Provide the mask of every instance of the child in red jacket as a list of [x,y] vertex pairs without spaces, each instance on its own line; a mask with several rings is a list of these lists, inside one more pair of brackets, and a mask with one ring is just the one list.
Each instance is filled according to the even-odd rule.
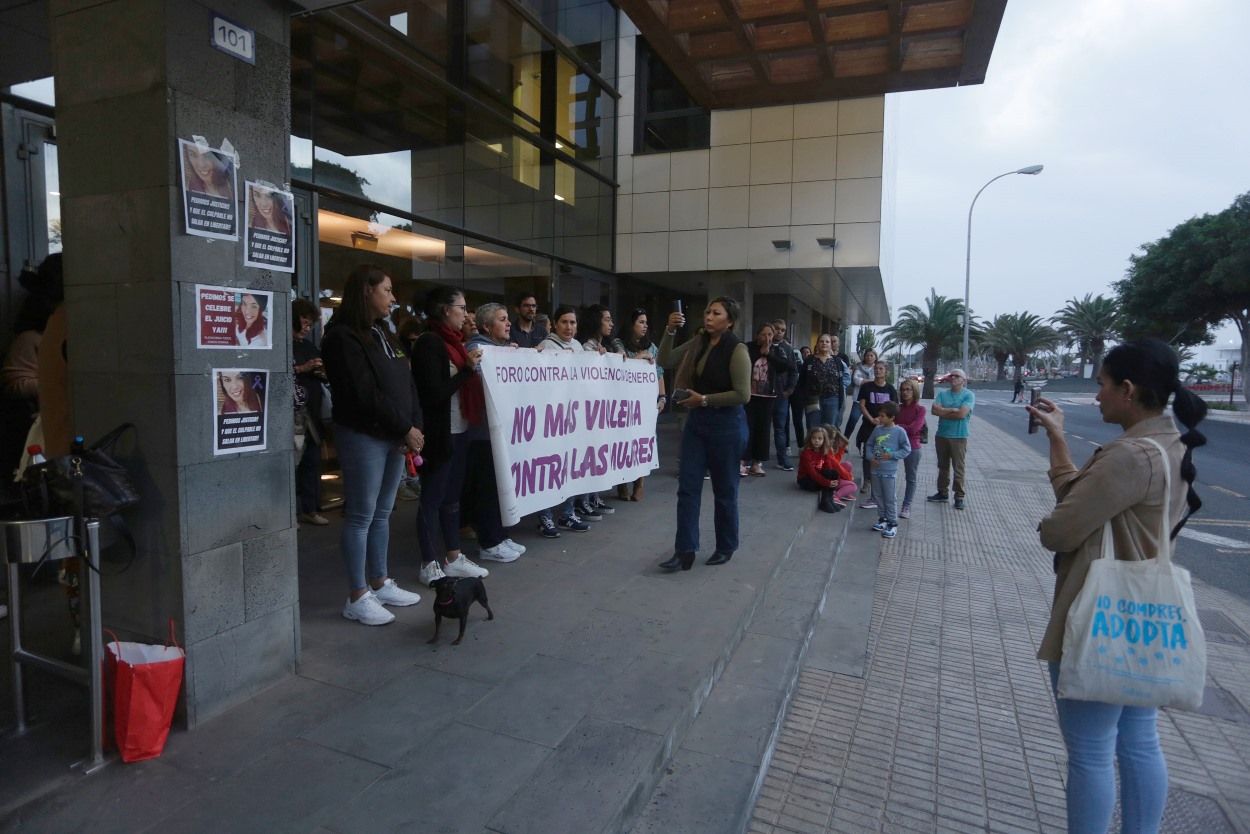
[[[819,509],[831,513],[840,511],[845,505],[845,497],[855,494],[856,488],[849,465],[841,461],[827,430],[821,427],[815,427],[809,431],[805,445],[801,453],[797,478],[798,484],[803,490],[820,492]],[[841,451],[845,452],[846,438],[835,430],[835,434],[841,439]]]

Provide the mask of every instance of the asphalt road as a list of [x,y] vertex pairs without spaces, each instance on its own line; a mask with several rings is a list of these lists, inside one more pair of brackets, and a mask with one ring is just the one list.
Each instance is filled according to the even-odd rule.
[[[1205,582],[1232,592],[1250,603],[1250,424],[1206,420],[1200,427],[1209,443],[1193,453],[1198,475],[1196,486],[1204,507],[1188,522],[1177,545],[1176,560]],[[1065,428],[1075,464],[1081,466],[1098,446],[1121,434],[1120,427],[1102,422],[1097,405],[1090,403],[1090,396],[1056,393],[1052,396],[1065,413]],[[1010,404],[1010,392],[978,391],[976,415],[1024,440],[1042,455],[1048,454],[1048,444],[1043,433],[1027,435],[1027,415],[1021,404]]]

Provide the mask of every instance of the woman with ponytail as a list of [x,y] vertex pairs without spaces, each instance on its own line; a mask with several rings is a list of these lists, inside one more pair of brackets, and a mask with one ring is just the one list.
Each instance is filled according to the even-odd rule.
[[[1082,588],[1091,562],[1100,556],[1104,524],[1110,520],[1117,560],[1154,559],[1163,543],[1157,539],[1165,500],[1165,468],[1181,477],[1171,477],[1172,539],[1201,503],[1192,486],[1196,475],[1191,452],[1206,441],[1196,428],[1206,414],[1206,403],[1179,384],[1179,362],[1171,346],[1152,338],[1121,344],[1107,354],[1098,375],[1099,389],[1097,399],[1104,422],[1121,425],[1124,434],[1097,450],[1080,470],[1073,464],[1063,430],[1063,411],[1053,402],[1044,398],[1028,410],[1046,431],[1050,444],[1050,478],[1058,503],[1039,526],[1042,545],[1055,552],[1056,583],[1051,616],[1037,657],[1049,663],[1052,686],[1056,686],[1068,609]],[[1057,711],[1068,754],[1067,805],[1068,829],[1071,834],[1104,834],[1109,828],[1115,804],[1115,762],[1119,764],[1123,829],[1126,834],[1158,833],[1167,794],[1167,769],[1157,734],[1156,709],[1057,698]],[[1178,432],[1173,417],[1185,427],[1185,434]],[[1172,416],[1164,411],[1173,397]]]

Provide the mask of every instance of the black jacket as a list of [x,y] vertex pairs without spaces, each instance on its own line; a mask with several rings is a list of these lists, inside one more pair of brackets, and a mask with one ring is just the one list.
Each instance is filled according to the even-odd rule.
[[779,396],[789,396],[795,392],[799,384],[802,358],[798,350],[787,341],[773,344],[774,350],[779,349],[786,361],[787,367],[785,371],[779,371],[777,380]]
[[333,422],[382,439],[402,442],[410,429],[423,425],[421,405],[407,359],[401,351],[394,358],[386,353],[373,332],[360,334],[340,324],[328,327],[321,345],[322,358],[333,396],[332,414]]
[[425,445],[421,453],[428,471],[432,471],[451,458],[451,398],[474,373],[466,369],[454,375],[446,345],[440,335],[426,330],[415,342],[412,359],[412,375],[425,410]]
[[[784,396],[784,386],[795,372],[795,368],[788,355],[792,352],[779,344],[773,344],[767,356],[768,366],[768,377],[767,390],[763,395]],[[760,349],[757,343],[753,341],[748,344],[748,354],[753,365],[761,357]]]

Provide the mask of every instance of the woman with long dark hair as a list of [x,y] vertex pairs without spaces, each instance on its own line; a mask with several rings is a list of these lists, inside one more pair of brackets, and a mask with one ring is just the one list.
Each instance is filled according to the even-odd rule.
[[699,547],[699,518],[704,474],[710,475],[714,494],[716,549],[706,564],[719,565],[729,562],[738,546],[738,465],[747,442],[747,427],[743,406],[751,399],[751,361],[746,347],[732,331],[741,314],[738,302],[726,297],[717,297],[708,304],[703,315],[703,326],[693,338],[674,349],[673,342],[677,329],[685,325],[685,316],[678,311],[670,314],[659,352],[659,362],[667,368],[676,364],[675,402],[690,410],[682,434],[677,509],[677,525],[673,557],[659,565],[664,571],[690,570]]
[[[631,358],[640,359],[656,364],[658,359],[659,348],[650,337],[648,314],[644,308],[636,308],[627,316],[621,336],[621,342],[625,355]],[[643,498],[645,478],[639,478],[632,484],[622,484],[617,487],[617,497],[621,500],[638,502]],[[657,408],[661,413],[667,405],[667,401],[664,375],[662,370],[657,369],[658,388],[657,397]]]
[[253,386],[254,374],[238,371],[218,371],[218,384],[223,396],[221,414],[254,413],[261,411],[262,405],[260,398]]
[[327,327],[321,346],[323,366],[331,387],[334,440],[342,473],[344,494],[344,520],[341,543],[351,593],[342,616],[369,625],[383,625],[395,619],[383,606],[410,606],[420,601],[419,595],[402,590],[388,575],[389,519],[404,466],[404,448],[420,452],[424,444],[422,410],[407,358],[383,322],[395,300],[390,277],[379,267],[363,264],[352,271],[344,286],[341,303]]
[[[1191,452],[1206,441],[1196,428],[1207,412],[1206,403],[1179,383],[1179,362],[1171,346],[1154,338],[1121,344],[1107,353],[1098,375],[1098,402],[1103,421],[1121,426],[1124,434],[1097,449],[1081,469],[1074,466],[1063,431],[1064,413],[1053,401],[1044,398],[1028,408],[1046,432],[1050,445],[1050,479],[1058,504],[1039,526],[1041,544],[1055,553],[1056,582],[1051,615],[1037,657],[1049,663],[1052,684],[1056,689],[1068,611],[1084,584],[1091,562],[1101,555],[1104,525],[1110,521],[1116,559],[1134,561],[1154,558],[1167,543],[1158,539],[1164,521],[1175,539],[1188,517],[1202,505],[1192,486],[1196,475]],[[1067,804],[1068,830],[1074,834],[1103,834],[1109,828],[1115,805],[1115,763],[1119,764],[1123,832],[1127,834],[1151,834],[1159,830],[1168,791],[1167,768],[1157,733],[1157,709],[1057,698],[1057,715],[1068,753]],[[1161,519],[1164,505],[1171,508],[1171,518]],[[1186,428],[1180,434],[1173,417]],[[1172,399],[1172,416],[1164,411]],[[1170,479],[1171,494],[1163,493]]]
[[772,323],[764,323],[757,328],[754,341],[747,346],[749,359],[752,364],[750,384],[751,396],[746,408],[749,440],[740,465],[740,478],[749,475],[763,477],[766,473],[763,468],[763,461],[768,458],[772,416],[777,397],[781,394],[780,376],[790,371],[791,367],[780,343],[775,342],[775,331]]
[[270,338],[266,310],[268,297],[245,292],[241,295],[234,314],[234,330],[237,345],[244,347],[267,347],[270,343]]
[[[465,350],[463,329],[468,311],[462,291],[451,287],[436,287],[427,294],[425,305],[429,328],[416,339],[412,360],[412,371],[425,413],[426,447],[421,475],[421,494],[417,528],[422,562],[421,581],[429,585],[442,577],[486,577],[489,572],[469,560],[460,550],[460,501],[468,452],[470,427],[480,425],[485,419],[485,397],[481,379],[475,371],[483,351],[479,348]],[[443,552],[440,556],[436,531],[441,531]]]
[[622,340],[614,335],[615,326],[611,312],[606,306],[596,304],[589,306],[579,318],[579,325],[577,337],[586,351],[604,353],[624,353],[624,346]]

